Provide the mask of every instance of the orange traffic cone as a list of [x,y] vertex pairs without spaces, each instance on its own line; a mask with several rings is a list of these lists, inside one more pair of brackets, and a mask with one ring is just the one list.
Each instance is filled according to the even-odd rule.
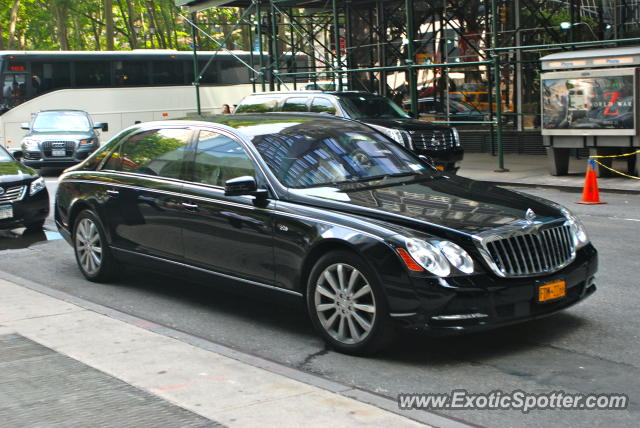
[[582,200],[575,203],[582,204],[606,204],[606,202],[600,201],[595,168],[595,159],[589,159],[588,166],[586,173],[585,182],[582,196]]

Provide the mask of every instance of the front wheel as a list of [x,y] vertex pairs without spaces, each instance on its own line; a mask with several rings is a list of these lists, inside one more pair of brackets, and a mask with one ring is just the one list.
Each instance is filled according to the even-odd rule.
[[381,349],[389,343],[393,336],[393,327],[389,316],[385,297],[376,276],[369,266],[358,255],[345,251],[337,251],[326,254],[318,261],[312,270],[309,279],[307,291],[307,305],[310,316],[315,327],[329,344],[340,352],[357,355],[371,354]]
[[114,259],[107,244],[105,232],[101,222],[95,213],[86,209],[80,213],[76,219],[73,231],[73,243],[76,259],[79,267],[83,275],[89,280],[95,282],[104,282],[113,279],[117,273],[117,267]]

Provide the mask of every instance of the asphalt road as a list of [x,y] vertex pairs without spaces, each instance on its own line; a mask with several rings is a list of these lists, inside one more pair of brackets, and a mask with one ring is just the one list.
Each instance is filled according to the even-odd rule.
[[[483,333],[457,337],[435,339],[416,334],[401,333],[392,349],[372,358],[356,358],[328,351],[315,333],[297,301],[275,296],[269,298],[216,284],[195,284],[153,273],[132,271],[123,279],[113,284],[92,284],[83,279],[76,266],[71,248],[54,233],[40,234],[36,237],[20,236],[20,232],[0,232],[0,270],[49,286],[100,304],[228,346],[393,398],[401,392],[424,392],[447,393],[455,389],[465,389],[473,393],[522,390],[536,393],[557,391],[591,393],[627,393],[631,399],[628,410],[604,411],[570,410],[534,410],[526,414],[513,410],[449,411],[440,413],[483,426],[545,427],[552,426],[636,426],[640,417],[640,351],[638,305],[640,301],[640,282],[636,263],[640,255],[637,243],[640,233],[640,196],[602,193],[602,198],[609,204],[596,206],[575,205],[578,194],[546,189],[524,189],[529,192],[567,205],[583,219],[600,254],[600,268],[597,281],[598,292],[588,300],[562,313],[546,319]],[[55,187],[55,177],[47,177],[47,186]]]

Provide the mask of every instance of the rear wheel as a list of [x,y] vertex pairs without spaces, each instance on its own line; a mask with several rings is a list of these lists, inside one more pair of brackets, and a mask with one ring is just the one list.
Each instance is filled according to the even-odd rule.
[[79,267],[84,276],[90,281],[99,282],[104,282],[115,278],[117,271],[116,263],[107,244],[104,228],[96,214],[88,210],[80,212],[76,219],[73,231],[73,243],[76,259]]
[[327,254],[318,261],[312,270],[309,279],[307,297],[307,305],[313,324],[331,346],[341,352],[358,355],[371,354],[381,349],[389,343],[393,336],[393,328],[388,312],[386,301],[376,276],[365,262],[355,254],[345,251],[336,251]]

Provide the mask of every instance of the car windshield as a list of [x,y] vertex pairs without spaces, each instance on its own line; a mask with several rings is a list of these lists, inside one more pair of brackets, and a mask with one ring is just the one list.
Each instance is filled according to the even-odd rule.
[[396,177],[416,176],[429,171],[415,158],[398,146],[387,141],[383,136],[359,127],[346,127],[340,130],[322,129],[310,126],[285,129],[281,132],[254,136],[253,143],[264,160],[280,182],[288,188],[303,188],[327,186],[343,183],[358,182]]
[[387,98],[380,96],[357,94],[342,94],[337,97],[341,105],[347,112],[350,118],[355,119],[387,119],[410,118],[410,116],[406,113],[397,105]]
[[90,131],[90,123],[87,115],[81,112],[39,112],[33,122],[32,129],[39,132],[56,131]]
[[8,153],[4,147],[0,146],[0,160],[1,162],[8,161],[12,160],[12,158],[9,153]]

